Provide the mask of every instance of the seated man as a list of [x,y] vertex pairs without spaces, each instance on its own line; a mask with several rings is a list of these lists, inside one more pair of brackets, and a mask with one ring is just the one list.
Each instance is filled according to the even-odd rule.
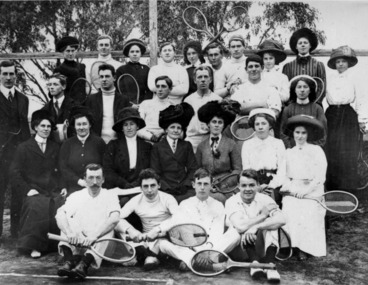
[[[227,218],[227,223],[235,228],[242,236],[242,242],[249,258],[251,262],[275,263],[275,255],[278,249],[278,236],[277,229],[286,223],[286,219],[272,198],[264,194],[257,192],[259,184],[257,172],[251,169],[241,171],[239,178],[239,186],[240,192],[227,200],[225,206],[225,210]],[[280,276],[277,270],[265,270],[258,268],[251,268],[250,273],[252,278],[256,279],[266,273],[268,281],[280,281]]]
[[[119,213],[120,209],[118,199],[116,195],[100,187],[104,181],[103,170],[101,166],[97,164],[90,164],[86,166],[85,179],[87,187],[70,195],[63,206],[58,209],[56,216],[57,224],[61,231],[61,236],[66,237],[68,242],[59,242],[59,251],[64,257],[65,263],[58,269],[57,274],[60,276],[67,276],[71,278],[84,279],[87,275],[87,271],[90,265],[99,269],[102,259],[94,253],[86,248],[91,245],[98,239],[104,237],[109,238],[113,237],[114,231],[113,231],[119,220]],[[76,263],[76,259],[75,254],[83,254],[80,262]],[[80,244],[84,247],[75,247]]]

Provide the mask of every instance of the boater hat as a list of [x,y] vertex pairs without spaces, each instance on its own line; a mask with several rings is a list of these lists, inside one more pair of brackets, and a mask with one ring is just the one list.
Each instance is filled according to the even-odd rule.
[[330,58],[327,64],[331,69],[336,69],[336,60],[340,58],[344,58],[348,62],[348,66],[349,68],[355,66],[358,62],[355,51],[351,48],[349,46],[345,45],[346,46],[341,46],[336,49],[333,50],[331,54]]
[[55,122],[53,118],[53,117],[49,111],[40,109],[42,110],[39,110],[35,111],[32,113],[31,122],[31,127],[34,131],[37,124],[43,120],[48,120],[51,124],[52,131],[53,130],[55,130]]
[[138,110],[137,110],[134,108],[130,107],[126,107],[119,111],[118,115],[118,119],[116,123],[115,123],[112,128],[116,133],[122,132],[122,126],[125,120],[132,120],[136,122],[139,128],[140,129],[145,127],[146,126],[145,122],[140,116]]
[[140,48],[142,56],[146,51],[146,46],[144,42],[138,39],[130,39],[124,43],[123,49],[123,53],[127,58],[129,55],[129,51],[131,47],[131,46],[136,45]]
[[308,132],[308,141],[315,141],[324,137],[325,133],[324,127],[322,123],[314,117],[306,115],[297,115],[288,119],[286,125],[285,134],[289,136],[289,137],[293,137],[293,133],[295,128],[299,126],[301,126],[306,127],[306,128]]
[[275,64],[278,64],[282,62],[286,59],[287,56],[281,43],[278,42],[274,40],[266,40],[260,44],[259,47],[259,51],[256,53],[263,58],[263,55],[266,53],[271,53],[275,58]]
[[68,46],[73,46],[77,48],[78,48],[79,44],[79,42],[77,38],[70,36],[65,36],[58,41],[56,45],[56,51],[59,52],[63,52],[66,48]]
[[191,105],[187,104],[189,103],[182,102],[181,104],[175,105],[171,105],[159,113],[159,126],[164,130],[168,128],[171,124],[176,123],[180,124],[182,127],[182,129],[186,129],[194,115],[194,111]]
[[258,114],[264,114],[269,115],[272,119],[272,121],[266,119],[269,123],[272,128],[274,128],[276,120],[276,116],[274,111],[272,109],[266,108],[257,108],[250,111],[248,119],[248,125],[254,129],[255,117]]
[[298,52],[296,48],[298,40],[301,38],[306,38],[308,39],[311,46],[309,53],[310,52],[311,52],[317,48],[318,44],[318,39],[316,35],[313,31],[308,28],[301,28],[293,33],[290,39],[289,44],[292,51],[296,54],[298,54]]
[[204,105],[199,108],[198,113],[198,119],[202,122],[208,124],[215,116],[223,119],[224,121],[224,129],[235,120],[236,114],[235,112],[231,111],[228,107],[229,104],[224,103],[220,103],[217,101],[210,101]]

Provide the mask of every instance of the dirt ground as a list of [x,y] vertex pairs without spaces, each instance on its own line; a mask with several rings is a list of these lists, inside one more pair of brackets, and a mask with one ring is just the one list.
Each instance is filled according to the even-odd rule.
[[[344,284],[368,284],[368,237],[367,233],[368,225],[368,190],[356,192],[361,204],[355,213],[344,217],[329,217],[329,227],[327,231],[328,253],[327,257],[311,259],[300,263],[293,257],[287,261],[278,263],[278,268],[282,278],[281,284],[317,284],[321,285]],[[145,272],[140,268],[129,268],[105,263],[99,271],[91,270],[88,284],[219,284],[223,285],[246,284],[267,284],[267,280],[253,281],[249,276],[249,270],[239,269],[233,269],[229,272],[216,277],[208,278],[197,276],[190,272],[182,273],[172,264],[163,264],[161,268],[152,272]],[[9,228],[9,215],[5,215],[5,232],[0,243],[0,284],[69,284],[80,283],[56,276],[56,268],[61,259],[56,253],[50,253],[36,260],[18,254],[15,247],[16,241],[10,237]]]

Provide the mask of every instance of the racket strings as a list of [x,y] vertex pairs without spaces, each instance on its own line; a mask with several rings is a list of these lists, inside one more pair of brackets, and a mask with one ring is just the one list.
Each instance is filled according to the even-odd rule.
[[235,31],[245,26],[248,21],[248,15],[246,10],[242,7],[235,7],[227,13],[226,13],[223,24],[226,30],[229,32]]
[[193,247],[198,246],[205,243],[207,239],[207,237],[206,233],[203,228],[198,226],[199,225],[180,225],[176,227],[173,227],[169,232],[170,240],[174,243],[181,246]]
[[336,212],[347,213],[353,212],[357,207],[358,206],[358,202],[354,195],[350,195],[349,193],[345,193],[334,191],[330,191],[332,192],[327,192],[324,196],[324,202],[327,208],[331,210]]
[[193,269],[198,272],[202,274],[216,273],[221,272],[227,269],[227,257],[220,252],[210,250],[206,250],[196,254],[193,258],[191,264]]
[[253,128],[250,127],[248,123],[248,116],[241,118],[234,122],[231,126],[231,132],[234,137],[240,140],[246,140],[250,138],[254,135],[254,131]]
[[183,17],[188,25],[193,29],[202,31],[206,29],[207,27],[207,21],[204,15],[197,9],[193,7],[188,7],[184,12]]
[[131,259],[134,254],[134,251],[132,247],[125,243],[121,241],[115,240],[104,240],[100,241],[96,241],[94,248],[102,255],[108,258],[113,259],[117,261],[122,261]]

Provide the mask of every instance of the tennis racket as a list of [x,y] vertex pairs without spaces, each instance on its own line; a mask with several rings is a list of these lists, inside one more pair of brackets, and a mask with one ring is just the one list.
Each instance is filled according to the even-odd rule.
[[288,234],[284,229],[280,227],[278,230],[278,238],[279,248],[275,258],[281,261],[284,261],[288,259],[292,256],[293,252],[291,242],[290,236]]
[[231,125],[230,129],[232,136],[238,140],[243,141],[247,140],[251,138],[255,135],[253,128],[249,126],[248,121],[248,116],[241,116],[243,117],[238,117]]
[[[317,202],[324,208],[328,211],[337,214],[349,214],[354,212],[358,207],[359,202],[355,195],[345,191],[335,190],[333,191],[329,191],[318,197],[305,196],[301,199],[308,199],[313,200]],[[296,197],[296,193],[289,193],[285,195]]]
[[125,96],[127,96],[130,103],[137,105],[141,102],[139,102],[140,96],[140,89],[138,83],[134,77],[130,74],[126,73],[120,76],[117,83],[118,87],[119,93]]
[[233,267],[250,268],[276,269],[276,265],[271,263],[267,264],[259,263],[237,262],[233,261],[229,256],[222,252],[215,250],[202,250],[196,253],[191,260],[191,264],[190,269],[196,274],[201,276],[205,276],[209,277],[218,275],[224,272],[228,269]]
[[210,31],[207,20],[205,16],[198,8],[192,6],[188,6],[183,12],[182,18],[186,25],[195,31],[204,33],[210,38],[214,38],[214,36]]
[[358,186],[357,190],[363,190],[368,187],[368,164],[366,160],[364,158],[364,142],[365,142],[363,137],[360,133],[359,138],[359,146],[358,165],[358,182],[359,188]]
[[96,90],[98,90],[101,88],[101,84],[99,76],[99,68],[102,64],[106,64],[105,62],[101,61],[97,61],[93,63],[90,70],[91,83]]
[[240,174],[235,173],[231,173],[229,174],[223,175],[219,177],[214,177],[212,184],[212,192],[217,192],[225,194],[230,193],[236,192],[238,188],[237,186],[238,184],[238,175]]
[[321,78],[317,77],[313,77],[313,79],[317,82],[316,93],[316,98],[314,102],[316,103],[320,101],[320,99],[322,99],[325,89],[325,84],[323,80]]
[[77,104],[81,104],[81,105],[85,102],[87,98],[91,93],[92,90],[91,85],[85,78],[80,77],[74,81],[69,91],[69,93],[71,97]]
[[[122,263],[127,262],[131,260],[135,257],[136,251],[135,253],[135,248],[125,241],[113,238],[101,238],[96,241],[90,248],[94,253],[103,259],[115,263]],[[48,238],[54,240],[68,242],[68,238],[48,233]]]

